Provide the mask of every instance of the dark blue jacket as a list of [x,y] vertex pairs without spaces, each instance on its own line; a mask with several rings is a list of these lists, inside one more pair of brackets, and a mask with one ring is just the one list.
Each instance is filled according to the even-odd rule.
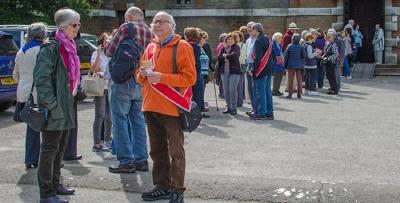
[[219,72],[222,74],[224,73],[225,57],[221,56],[225,53],[227,56],[226,57],[229,61],[230,70],[229,73],[232,74],[241,74],[239,58],[240,56],[240,47],[236,44],[235,44],[231,47],[230,52],[231,53],[226,53],[227,52],[226,47],[223,47],[218,57],[218,61],[220,66],[219,68]]
[[261,62],[262,57],[264,56],[268,49],[270,42],[270,40],[262,33],[260,33],[255,42],[254,47],[254,61],[253,65],[254,69],[253,74],[253,78],[257,79],[262,78],[266,76],[271,76],[273,73],[273,66],[275,58],[274,52],[272,51],[265,68],[263,70],[256,78],[255,73],[260,67],[259,66]]
[[196,70],[196,76],[197,80],[202,79],[200,78],[201,74],[201,63],[200,58],[201,52],[201,48],[199,44],[191,42],[189,42],[191,45],[193,49],[194,53],[195,62]]
[[[284,57],[283,56],[280,45],[276,42],[273,42],[273,50],[275,57],[281,56]],[[282,72],[284,69],[284,65],[282,64],[278,64],[274,63],[274,71],[277,72]],[[283,60],[283,58],[281,59]],[[276,60],[275,62],[277,62]]]
[[303,69],[304,67],[304,60],[306,56],[306,54],[304,48],[299,44],[290,44],[288,47],[287,51],[285,53],[285,58],[284,62],[285,66],[286,69],[290,68],[291,69]]

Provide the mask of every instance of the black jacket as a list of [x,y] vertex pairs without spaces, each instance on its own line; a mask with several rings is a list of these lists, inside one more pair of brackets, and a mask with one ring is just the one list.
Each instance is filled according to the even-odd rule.
[[226,48],[227,47],[222,48],[222,49],[219,56],[218,55],[219,65],[219,71],[222,75],[224,73],[225,57],[223,57],[224,52],[226,55],[226,57],[229,61],[230,69],[229,73],[232,74],[241,74],[240,67],[239,56],[240,58],[240,47],[236,44],[234,44],[231,48],[228,54]]
[[262,57],[264,56],[268,49],[269,45],[271,42],[263,33],[260,33],[260,34],[257,38],[254,45],[254,61],[253,68],[254,66],[253,74],[253,78],[257,79],[262,78],[268,75],[271,76],[273,73],[273,66],[275,58],[273,51],[272,51],[267,63],[266,66],[257,77],[255,76],[256,70],[263,67],[259,67]]

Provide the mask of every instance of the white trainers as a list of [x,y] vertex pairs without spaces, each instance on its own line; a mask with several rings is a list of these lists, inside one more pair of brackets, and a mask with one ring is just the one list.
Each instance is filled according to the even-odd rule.
[[345,78],[349,80],[352,79],[352,76],[350,75]]
[[309,91],[308,94],[310,96],[319,96],[319,92],[315,91]]

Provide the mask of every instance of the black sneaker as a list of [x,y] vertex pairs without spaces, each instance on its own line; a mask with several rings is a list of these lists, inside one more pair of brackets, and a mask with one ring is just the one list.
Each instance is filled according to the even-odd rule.
[[152,201],[166,199],[171,199],[171,193],[169,191],[161,189],[156,187],[152,191],[148,192],[143,192],[141,196],[144,201]]
[[183,193],[177,192],[172,192],[172,197],[170,201],[168,202],[171,203],[184,203],[184,198]]
[[232,109],[230,113],[230,115],[236,115],[237,114],[237,110],[236,109]]
[[268,120],[274,120],[274,115],[272,114],[268,114],[270,115],[266,115],[265,118]]
[[230,114],[231,113],[231,109],[227,109],[221,113],[225,114]]
[[114,173],[135,173],[136,169],[135,165],[132,163],[129,164],[119,165],[118,166],[112,165],[109,167],[109,172]]
[[145,161],[137,162],[135,162],[135,166],[137,171],[149,171],[148,161],[146,159]]
[[202,118],[210,118],[210,115],[209,115],[205,113],[201,113]]

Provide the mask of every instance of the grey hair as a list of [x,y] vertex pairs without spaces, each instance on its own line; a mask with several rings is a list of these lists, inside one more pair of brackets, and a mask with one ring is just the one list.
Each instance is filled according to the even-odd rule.
[[57,27],[60,28],[64,28],[68,26],[69,24],[75,20],[80,21],[80,14],[75,11],[71,9],[67,8],[61,8],[63,9],[59,9],[55,14],[55,15],[54,19]]
[[300,44],[301,36],[300,35],[296,33],[297,34],[293,34],[292,39],[292,44]]
[[329,30],[327,34],[329,36],[331,36],[335,39],[337,36],[337,32],[333,30]]
[[283,33],[277,32],[273,34],[272,39],[272,40],[277,42],[279,38],[280,38],[284,35],[281,34]]
[[348,22],[349,24],[353,23],[354,25],[355,21],[353,19],[349,19]]
[[219,38],[219,42],[224,42],[224,40],[227,35],[227,33],[223,33],[219,36],[218,40]]
[[[164,11],[161,11],[159,12],[154,16],[153,21],[155,17],[160,16],[165,16],[170,19],[169,20],[169,21],[172,26],[172,32],[175,33],[176,28],[176,24],[174,19],[172,15]],[[151,25],[152,29],[154,26],[153,22]]]
[[303,38],[304,40],[305,35],[309,33],[309,31],[307,30],[303,30],[301,33],[301,38]]
[[251,27],[256,23],[252,21],[251,21],[247,23],[247,27]]
[[263,31],[263,25],[260,23],[256,23],[252,25],[252,29],[258,31],[256,32],[262,33]]
[[142,20],[144,19],[144,15],[142,10],[140,8],[133,6],[129,8],[125,13],[125,17],[126,19],[128,15],[129,17],[129,15],[138,17],[141,21]]
[[42,39],[46,38],[46,25],[44,23],[40,22],[36,23],[34,23],[29,26],[27,32],[27,42],[29,42],[35,39],[40,40],[44,40]]

